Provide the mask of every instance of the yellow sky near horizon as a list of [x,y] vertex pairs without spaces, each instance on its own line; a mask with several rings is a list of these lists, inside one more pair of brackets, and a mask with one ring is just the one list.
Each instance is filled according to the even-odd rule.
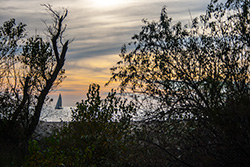
[[[102,56],[98,57],[98,60],[96,57],[92,57],[77,61],[67,62],[67,59],[65,63],[66,67],[71,66],[71,69],[69,70],[66,69],[66,79],[60,84],[58,88],[50,93],[49,96],[53,98],[54,100],[53,105],[56,101],[59,93],[66,99],[71,96],[72,97],[73,96],[75,100],[76,101],[71,101],[71,99],[64,101],[64,104],[67,105],[73,104],[80,101],[86,97],[86,95],[89,85],[93,83],[99,84],[101,87],[101,96],[104,97],[106,96],[108,91],[109,93],[112,88],[117,88],[118,84],[119,83],[112,83],[108,86],[104,86],[109,80],[111,76],[110,68],[114,66],[120,59],[119,55],[118,54],[116,55],[110,55]],[[91,69],[95,69],[97,71],[89,70]],[[89,68],[84,68],[84,67],[88,67]],[[83,68],[78,68],[81,67]]]

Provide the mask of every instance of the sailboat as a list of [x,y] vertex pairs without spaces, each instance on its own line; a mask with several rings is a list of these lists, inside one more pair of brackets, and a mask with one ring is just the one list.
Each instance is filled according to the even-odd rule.
[[55,109],[63,109],[62,106],[62,98],[60,93],[56,104]]

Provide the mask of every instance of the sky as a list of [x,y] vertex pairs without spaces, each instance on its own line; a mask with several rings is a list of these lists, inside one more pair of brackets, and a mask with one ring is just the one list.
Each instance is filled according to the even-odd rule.
[[51,4],[55,10],[62,11],[62,8],[67,8],[69,12],[65,22],[67,29],[65,33],[65,38],[74,40],[69,46],[64,69],[65,67],[67,77],[60,86],[56,90],[51,92],[49,96],[54,99],[51,105],[55,105],[59,94],[61,92],[64,106],[75,106],[75,103],[85,99],[89,84],[96,83],[101,86],[101,94],[103,98],[110,90],[117,87],[117,83],[112,84],[107,87],[104,86],[111,76],[110,68],[112,67],[120,60],[119,55],[121,47],[125,44],[131,41],[131,37],[135,34],[139,33],[143,24],[141,19],[146,19],[149,21],[158,21],[160,17],[160,13],[163,6],[166,5],[169,17],[173,17],[173,23],[180,21],[186,24],[190,23],[190,10],[192,18],[205,13],[207,5],[211,0],[0,0],[0,25],[11,18],[15,18],[17,23],[22,22],[28,25],[26,28],[28,36],[39,35],[46,38],[45,32],[46,28],[44,21],[51,24],[51,18],[45,9],[41,4]]

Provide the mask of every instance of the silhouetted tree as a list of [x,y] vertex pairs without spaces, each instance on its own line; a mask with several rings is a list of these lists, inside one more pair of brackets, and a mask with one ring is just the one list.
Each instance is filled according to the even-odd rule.
[[[117,81],[120,82],[119,88],[123,92],[129,92],[141,104],[141,108],[144,112],[144,118],[146,123],[151,122],[151,126],[145,126],[151,133],[143,134],[143,140],[156,145],[173,153],[170,157],[176,164],[183,165],[188,162],[187,166],[191,164],[199,166],[211,166],[216,165],[221,166],[230,164],[237,166],[237,164],[248,165],[250,133],[249,125],[250,117],[250,77],[250,59],[249,55],[250,39],[250,16],[249,12],[250,4],[248,0],[229,0],[225,3],[220,3],[216,0],[212,0],[207,9],[206,14],[192,20],[192,24],[190,27],[179,22],[175,24],[171,23],[172,19],[168,17],[165,6],[162,11],[159,22],[149,22],[144,20],[145,26],[143,26],[141,32],[132,37],[133,41],[128,44],[131,49],[128,53],[126,44],[122,49],[120,56],[122,60],[118,62],[116,66],[111,69],[112,75],[109,82]],[[172,147],[168,144],[172,142]],[[156,143],[152,141],[159,141]]]
[[0,102],[1,100],[0,117],[0,128],[1,138],[7,140],[14,142],[18,142],[29,139],[32,135],[39,121],[42,107],[46,100],[49,92],[62,82],[65,77],[63,68],[68,47],[69,40],[63,41],[63,34],[66,30],[66,26],[62,24],[68,13],[67,8],[60,15],[60,13],[52,9],[51,5],[44,5],[53,18],[53,25],[46,25],[48,34],[47,34],[51,41],[49,42],[44,41],[41,37],[37,36],[26,39],[25,24],[19,23],[17,26],[14,19],[4,22],[3,26],[0,29],[0,39],[1,43],[0,48],[0,58],[1,73],[0,77],[1,87]]
[[69,126],[65,127],[58,133],[49,137],[46,141],[46,148],[40,148],[36,141],[33,141],[30,146],[30,155],[27,162],[28,166],[56,166],[63,164],[67,166],[132,166],[133,162],[130,162],[130,148],[133,144],[133,141],[129,139],[132,136],[130,123],[131,115],[134,111],[135,107],[133,103],[129,102],[118,95],[112,90],[105,99],[101,99],[100,94],[100,86],[96,84],[90,84],[86,99],[76,103],[76,108],[72,109],[72,122],[69,123]]

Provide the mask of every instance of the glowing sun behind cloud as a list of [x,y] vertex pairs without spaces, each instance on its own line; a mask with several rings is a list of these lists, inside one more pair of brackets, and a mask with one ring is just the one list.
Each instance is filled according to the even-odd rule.
[[111,7],[118,6],[123,4],[127,1],[125,0],[91,0],[91,3],[96,7],[106,8]]

